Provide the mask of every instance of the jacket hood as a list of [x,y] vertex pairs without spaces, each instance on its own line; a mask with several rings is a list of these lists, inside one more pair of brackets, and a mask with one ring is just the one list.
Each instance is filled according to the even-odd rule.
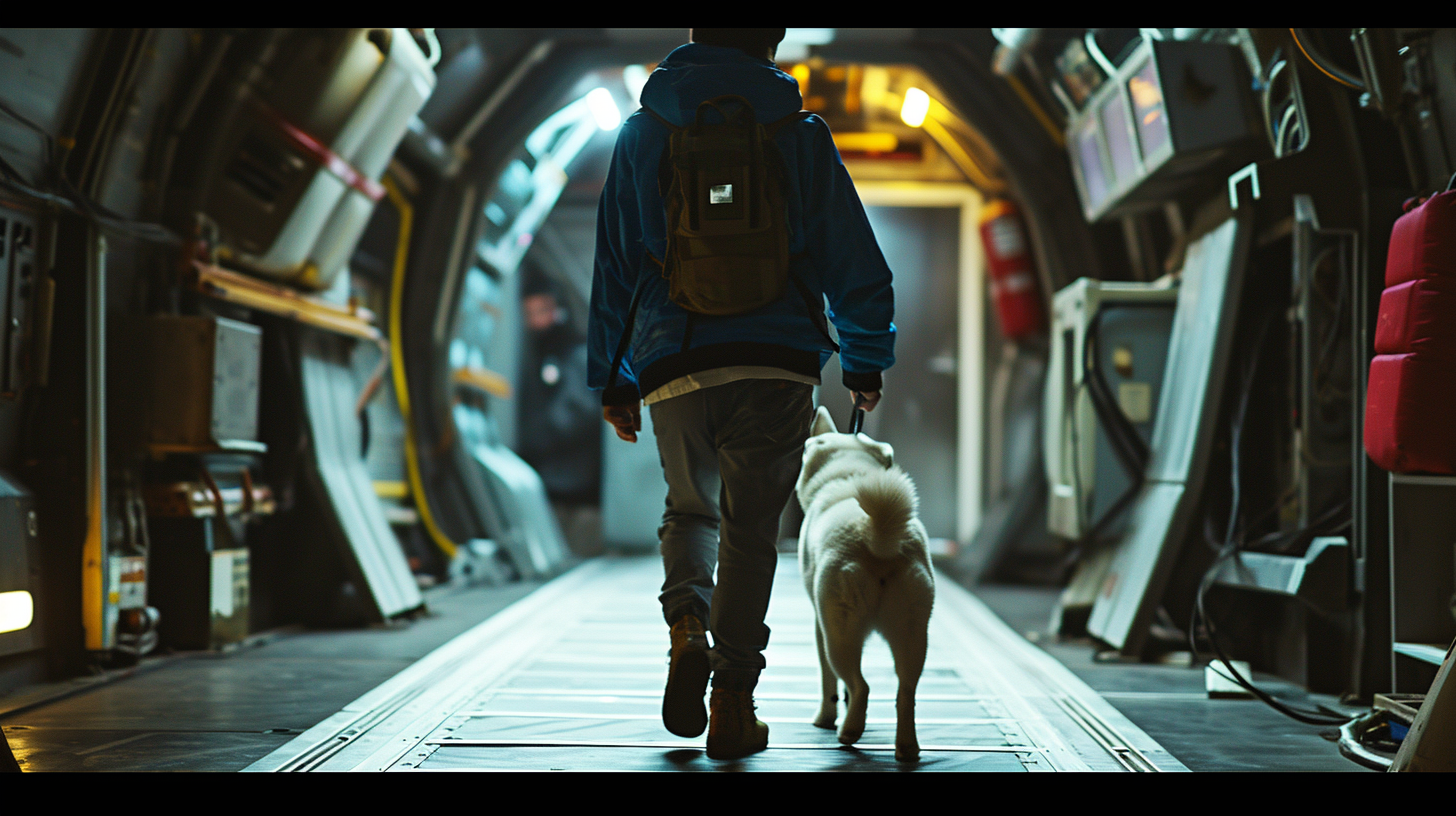
[[641,94],[640,103],[680,126],[692,123],[700,102],[719,96],[731,94],[745,97],[753,107],[756,119],[761,123],[770,123],[802,109],[802,99],[797,81],[767,60],[754,58],[738,48],[689,43],[672,51],[650,76]]

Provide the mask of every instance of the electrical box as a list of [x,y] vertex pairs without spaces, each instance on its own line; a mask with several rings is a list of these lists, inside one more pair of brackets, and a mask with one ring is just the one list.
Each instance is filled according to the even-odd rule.
[[155,454],[216,451],[221,450],[262,451],[265,447],[257,441],[259,380],[261,355],[261,327],[221,317],[158,315],[136,318],[125,325],[126,345],[135,350],[124,369],[126,378],[117,385],[127,392],[139,443]]
[[233,545],[222,518],[212,516],[196,518],[156,518],[151,521],[152,557],[152,603],[160,612],[160,641],[166,647],[185,650],[217,649],[242,640],[250,633],[250,571],[249,550]]
[[1083,277],[1054,295],[1052,341],[1044,408],[1044,457],[1050,489],[1048,527],[1052,533],[1079,540],[1106,515],[1134,481],[1114,453],[1108,432],[1094,410],[1091,378],[1100,374],[1117,409],[1147,445],[1150,440],[1162,387],[1178,290],[1172,287],[1140,283],[1105,282]]
[[1224,178],[1231,172],[1255,159],[1263,136],[1245,59],[1236,46],[1218,43],[1146,39],[1068,123],[1067,143],[1085,216],[1089,222],[1158,206],[1191,184]]
[[30,317],[33,301],[38,291],[50,292],[41,280],[37,262],[40,222],[36,216],[0,206],[0,326],[0,396],[16,398],[30,379],[32,365],[29,353],[33,334]]

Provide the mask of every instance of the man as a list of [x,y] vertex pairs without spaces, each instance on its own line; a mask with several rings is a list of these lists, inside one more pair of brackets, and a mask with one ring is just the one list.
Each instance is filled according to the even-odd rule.
[[[708,727],[707,755],[734,759],[766,748],[768,728],[754,716],[753,697],[770,631],[764,622],[776,562],[778,522],[797,478],[813,414],[812,391],[834,348],[824,322],[824,295],[839,337],[844,383],[868,411],[880,398],[881,372],[893,363],[892,278],[825,122],[813,116],[787,122],[772,138],[782,156],[793,285],[776,301],[740,315],[713,317],[688,312],[669,299],[663,264],[668,232],[658,169],[672,131],[658,116],[680,127],[694,122],[700,103],[729,93],[747,98],[759,123],[774,123],[800,111],[803,101],[795,79],[777,69],[772,60],[785,29],[693,29],[690,43],[674,50],[654,71],[641,94],[642,106],[622,127],[600,204],[589,335],[589,386],[603,389],[603,415],[624,441],[636,442],[642,400],[649,405],[669,492],[659,534],[666,576],[660,599],[671,634],[670,668],[663,708],[664,725],[675,734],[695,737]],[[702,706],[710,669],[712,678],[711,715]],[[615,372],[612,361],[624,337],[630,338]],[[710,653],[703,623],[714,637]]]
[[601,448],[595,395],[587,388],[587,350],[585,340],[563,305],[558,284],[534,264],[524,266],[521,301],[527,339],[518,401],[518,453],[538,472],[569,544],[578,555],[593,555],[600,552],[598,510],[600,495]]

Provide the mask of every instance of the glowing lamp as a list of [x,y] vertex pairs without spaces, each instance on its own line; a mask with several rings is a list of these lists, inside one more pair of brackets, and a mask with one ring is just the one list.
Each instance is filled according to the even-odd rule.
[[587,104],[597,124],[601,130],[608,131],[615,129],[620,125],[622,120],[620,112],[610,92],[606,88],[600,87],[592,91],[587,96]]
[[33,600],[31,594],[26,591],[11,591],[9,592],[0,592],[0,633],[21,630],[30,626],[33,619]]
[[913,127],[920,127],[924,121],[929,109],[930,100],[927,94],[922,90],[912,87],[906,91],[901,112],[902,121]]

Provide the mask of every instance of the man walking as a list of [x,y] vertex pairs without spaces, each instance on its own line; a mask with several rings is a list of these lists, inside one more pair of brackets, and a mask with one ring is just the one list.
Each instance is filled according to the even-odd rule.
[[[883,371],[893,363],[894,333],[891,275],[824,121],[804,114],[798,83],[772,63],[785,29],[693,29],[690,43],[674,50],[654,71],[641,94],[642,109],[623,124],[601,200],[589,328],[589,386],[602,390],[603,414],[625,441],[636,442],[642,402],[650,409],[669,492],[659,534],[666,577],[660,597],[671,640],[669,676],[663,704],[664,725],[675,734],[695,737],[708,728],[707,754],[720,760],[745,756],[767,747],[768,727],[754,716],[753,697],[770,631],[764,622],[776,562],[779,518],[795,484],[813,414],[812,391],[833,350],[824,311],[838,330],[844,384],[868,411],[879,401]],[[688,269],[742,270],[742,290],[762,288],[746,282],[759,270],[748,260],[695,258],[681,231],[739,207],[740,215],[765,207],[743,201],[753,173],[698,191],[681,155],[693,142],[671,138],[690,126],[724,122],[748,108],[771,144],[745,151],[768,163],[778,199],[767,199],[787,233],[788,280],[777,297],[738,313],[685,307]],[[670,225],[667,210],[682,213],[681,196],[703,195]],[[702,706],[710,672],[712,679],[711,714]]]

